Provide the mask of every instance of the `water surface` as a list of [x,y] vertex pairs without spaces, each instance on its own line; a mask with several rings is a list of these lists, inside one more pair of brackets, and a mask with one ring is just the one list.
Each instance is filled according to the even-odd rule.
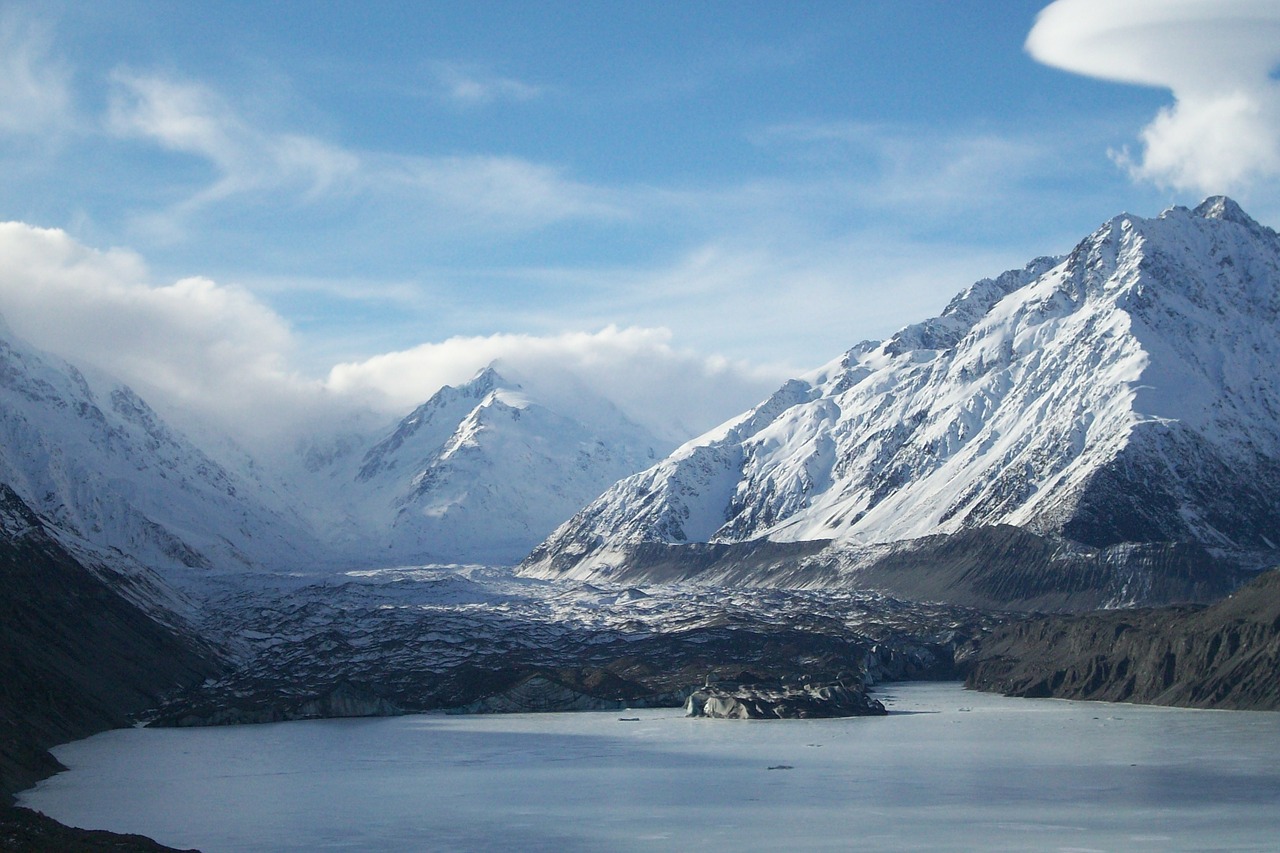
[[820,721],[721,721],[683,718],[677,710],[457,717],[437,715],[174,730],[134,729],[108,732],[54,750],[69,770],[20,795],[20,802],[72,825],[142,833],[171,845],[217,851],[389,850],[460,851],[668,850],[690,846],[743,850],[1275,850],[1280,836],[1280,714],[1200,711],[1047,700],[1017,700],[969,692],[954,684],[889,685],[879,695],[893,713],[889,717]]

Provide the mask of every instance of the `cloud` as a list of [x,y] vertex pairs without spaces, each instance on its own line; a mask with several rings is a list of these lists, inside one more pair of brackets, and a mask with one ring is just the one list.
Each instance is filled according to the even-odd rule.
[[45,25],[20,13],[16,7],[0,8],[0,134],[35,135],[63,125],[69,120],[71,102],[69,70],[50,55],[52,39]]
[[463,106],[481,106],[500,101],[527,102],[541,97],[544,91],[542,87],[518,80],[485,73],[477,69],[453,63],[440,62],[433,65],[434,75],[442,93],[449,100]]
[[1103,0],[1058,0],[1040,13],[1025,46],[1036,60],[1070,71],[1104,79],[1167,88],[1173,92],[1175,104],[1165,108],[1141,131],[1142,153],[1136,157],[1124,149],[1113,156],[1134,178],[1173,188],[1207,193],[1246,192],[1255,181],[1280,178],[1280,84],[1272,74],[1280,63],[1280,8],[1271,0],[1137,0],[1120,4]]
[[145,261],[133,251],[90,249],[60,230],[0,222],[0,314],[17,335],[76,364],[98,369],[127,382],[187,429],[205,422],[251,445],[274,446],[280,439],[290,442],[299,429],[324,429],[372,408],[388,419],[402,416],[443,386],[466,381],[479,369],[495,361],[517,381],[529,381],[539,392],[554,395],[585,386],[667,440],[680,441],[754,404],[786,377],[782,374],[675,347],[669,330],[609,327],[593,333],[578,332],[546,336],[503,334],[446,340],[334,366],[324,380],[303,376],[290,366],[299,341],[284,319],[246,290],[194,276],[165,284],[154,283]]
[[19,336],[76,364],[100,369],[130,384],[150,399],[166,402],[199,419],[208,418],[242,437],[261,437],[284,427],[298,416],[300,409],[317,407],[321,399],[319,383],[305,381],[288,372],[286,361],[294,341],[286,323],[246,291],[196,277],[159,285],[151,283],[147,266],[137,254],[122,250],[98,251],[85,247],[62,231],[9,222],[0,225],[0,313]]
[[897,208],[911,211],[913,218],[960,206],[972,210],[974,198],[991,194],[994,188],[1009,193],[1019,182],[1041,170],[1054,147],[1033,131],[999,133],[988,130],[953,129],[923,133],[919,127],[860,121],[798,121],[769,126],[751,135],[751,141],[763,149],[782,153],[783,158],[802,162],[827,174],[811,188],[814,196],[833,196],[832,180],[841,191],[869,209]]
[[398,155],[347,149],[308,135],[267,130],[248,122],[220,93],[202,84],[117,70],[106,124],[116,135],[150,140],[169,150],[201,157],[215,167],[217,178],[173,208],[150,218],[152,230],[180,236],[182,221],[202,209],[244,194],[268,193],[303,204],[322,201],[353,204],[371,201],[398,211],[398,218],[429,220],[436,229],[532,229],[560,220],[587,217],[615,218],[623,215],[606,193],[568,178],[557,168],[514,157],[476,154],[461,156]]
[[629,417],[665,439],[678,442],[718,424],[759,401],[786,378],[785,373],[675,348],[670,330],[653,328],[621,328],[610,326],[596,332],[576,332],[547,336],[505,334],[453,338],[334,367],[325,385],[336,393],[382,400],[382,405],[401,410],[420,403],[442,385],[463,383],[482,368],[493,363],[512,380],[528,382],[537,393],[552,396],[579,385],[611,401]]
[[213,90],[197,84],[117,71],[112,77],[114,85],[108,116],[108,127],[119,135],[149,138],[170,150],[195,155],[210,161],[220,173],[216,182],[187,201],[186,208],[195,208],[232,195],[258,190],[298,187],[306,194],[317,195],[349,182],[361,171],[361,158],[338,147],[304,135],[263,132],[241,119],[227,102]]

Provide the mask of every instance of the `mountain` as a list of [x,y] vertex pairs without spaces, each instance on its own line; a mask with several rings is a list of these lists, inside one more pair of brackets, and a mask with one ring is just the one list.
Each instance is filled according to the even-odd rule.
[[603,398],[560,381],[553,386],[509,379],[491,365],[464,385],[443,387],[379,439],[362,443],[355,440],[326,453],[313,446],[306,448],[311,490],[331,495],[331,543],[353,565],[382,566],[399,563],[479,563],[514,564],[568,516],[620,478],[648,465],[667,447]]
[[316,553],[304,523],[289,511],[288,502],[259,482],[226,469],[168,424],[132,389],[107,377],[88,374],[54,356],[37,351],[13,335],[0,320],[0,478],[46,519],[65,545],[81,555],[96,553],[106,562],[123,565],[132,561],[171,573],[265,566],[294,568],[306,566]]
[[1138,543],[1189,543],[1199,559],[1231,555],[1239,564],[1266,562],[1253,554],[1280,549],[1280,311],[1280,237],[1253,221],[1230,199],[1215,196],[1193,210],[1175,207],[1152,219],[1119,215],[1086,238],[1066,258],[1044,258],[964,290],[938,317],[907,327],[883,342],[861,343],[822,369],[789,382],[757,407],[681,447],[655,466],[621,481],[567,522],[525,560],[527,574],[626,577],[638,554],[705,543],[824,543],[823,577],[797,575],[791,560],[789,583],[827,583],[874,562],[884,545],[1008,526],[1116,563]]
[[389,430],[374,432],[357,420],[353,428],[322,441],[304,442],[294,465],[282,466],[277,458],[256,458],[226,442],[199,446],[172,426],[129,387],[107,376],[90,373],[25,344],[0,322],[0,482],[6,482],[49,522],[67,546],[93,564],[137,564],[193,579],[205,570],[309,570],[424,562],[515,563],[569,515],[620,478],[644,467],[669,448],[607,401],[561,377],[555,383],[515,382],[491,367],[459,387],[446,386]]
[[61,546],[44,521],[7,485],[0,484],[0,686],[0,801],[61,767],[45,750],[58,743],[129,722],[131,716],[154,706],[165,696],[218,674],[224,665],[216,651],[188,631],[158,621],[118,592],[123,580],[107,581]]

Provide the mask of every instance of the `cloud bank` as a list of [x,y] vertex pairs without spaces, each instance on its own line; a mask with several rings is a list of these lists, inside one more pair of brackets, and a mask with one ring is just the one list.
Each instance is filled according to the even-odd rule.
[[404,415],[444,385],[463,382],[494,361],[541,392],[555,394],[585,389],[601,395],[663,439],[678,441],[711,427],[758,401],[786,377],[675,347],[669,330],[620,328],[545,336],[503,334],[455,338],[335,366],[325,378],[305,377],[290,367],[297,342],[289,324],[247,290],[196,276],[157,285],[140,255],[126,250],[99,251],[85,246],[62,231],[9,222],[0,225],[0,313],[14,332],[39,348],[124,380],[170,414],[185,414],[185,425],[206,422],[251,445],[288,439],[300,429],[315,430],[371,409],[388,419]]
[[466,381],[479,369],[492,363],[512,381],[531,383],[536,396],[566,397],[582,389],[604,397],[657,436],[673,442],[685,440],[756,404],[786,378],[781,372],[702,355],[675,347],[669,329],[607,327],[597,332],[577,332],[546,336],[502,334],[470,337],[457,337],[334,367],[325,384],[336,393],[383,398],[392,408],[404,409],[421,402],[442,385]]
[[1280,178],[1280,83],[1273,74],[1280,64],[1280,7],[1272,0],[1129,0],[1123,4],[1104,0],[1057,0],[1041,12],[1026,42],[1027,51],[1038,61],[1066,70],[1108,80],[1167,88],[1173,92],[1175,104],[1162,110],[1141,132],[1142,152],[1137,157],[1124,150],[1114,156],[1135,178],[1171,188],[1209,193],[1228,192],[1245,194],[1256,181]]
[[121,379],[152,400],[186,410],[249,438],[276,431],[319,402],[319,383],[305,381],[287,371],[286,362],[293,343],[288,324],[248,292],[197,276],[155,286],[143,258],[127,250],[97,251],[79,243],[62,231],[9,222],[0,224],[0,313],[14,332],[37,347]]

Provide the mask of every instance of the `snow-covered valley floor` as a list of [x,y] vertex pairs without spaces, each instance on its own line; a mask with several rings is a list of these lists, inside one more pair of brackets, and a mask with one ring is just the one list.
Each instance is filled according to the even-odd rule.
[[799,721],[720,721],[684,718],[674,710],[468,716],[431,715],[191,729],[134,729],[109,732],[54,750],[70,769],[21,795],[21,802],[69,824],[145,833],[171,845],[218,851],[370,850],[481,851],[671,850],[689,847],[746,850],[1273,850],[1280,826],[1280,714],[1200,711],[1045,700],[1018,700],[964,691],[957,683],[888,684],[879,694],[892,711],[889,717]]

